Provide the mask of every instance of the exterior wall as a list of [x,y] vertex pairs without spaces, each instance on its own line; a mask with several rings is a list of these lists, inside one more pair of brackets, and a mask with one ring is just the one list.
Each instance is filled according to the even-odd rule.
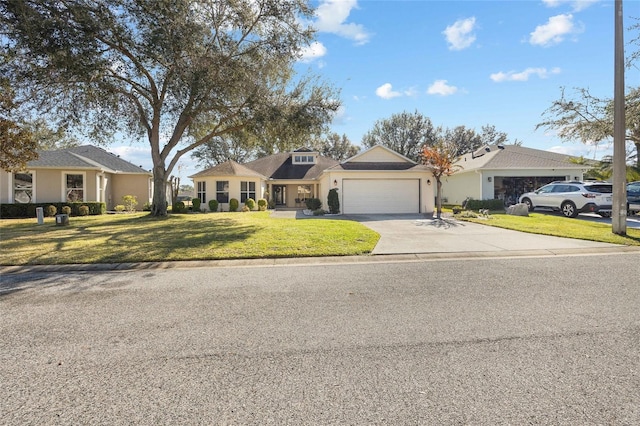
[[401,162],[406,161],[394,153],[382,148],[375,148],[370,150],[363,153],[363,154],[349,160],[349,162]]
[[443,203],[452,204],[461,204],[468,197],[475,199],[482,199],[482,188],[480,182],[481,176],[474,172],[463,173],[459,172],[450,176],[441,178]]
[[[205,202],[201,204],[201,208],[209,211],[208,201],[211,200],[216,199],[216,181],[229,181],[229,201],[233,198],[237,199],[239,202],[239,209],[241,209],[243,204],[241,201],[241,182],[255,182],[256,186],[256,196],[255,201],[261,198],[265,198],[265,192],[267,189],[264,181],[261,179],[254,176],[250,177],[226,176],[220,176],[216,177],[206,177],[193,179],[194,188],[196,192],[195,197],[198,196],[197,190],[198,186],[198,182],[205,182]],[[220,203],[218,209],[222,208],[223,211],[229,211],[229,202],[225,203]],[[255,208],[257,210],[257,203]]]
[[[364,172],[360,171],[329,171],[322,176],[320,188],[322,192],[320,198],[325,205],[328,192],[331,188],[337,187],[340,201],[341,211],[344,203],[342,187],[343,188],[343,179],[418,179],[420,182],[420,213],[433,213],[435,209],[435,180],[432,174],[427,172],[404,172],[400,173],[395,171]],[[338,185],[333,185],[335,180]]]
[[[123,203],[123,197],[126,195],[132,195],[137,197],[138,204],[136,210],[142,210],[145,203],[150,202],[152,197],[151,184],[152,177],[148,175],[118,174],[110,174],[104,173],[107,180],[107,189],[105,192],[105,202],[107,205],[107,210],[113,210],[115,206]],[[96,184],[96,177],[94,174],[91,180],[95,198]]]

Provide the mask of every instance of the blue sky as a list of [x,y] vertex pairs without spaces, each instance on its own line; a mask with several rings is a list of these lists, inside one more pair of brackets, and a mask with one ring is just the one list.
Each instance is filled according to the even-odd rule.
[[[510,1],[354,0],[322,0],[314,3],[317,8],[315,20],[311,23],[318,31],[315,43],[307,49],[297,67],[301,73],[310,70],[341,90],[342,106],[330,129],[339,134],[346,134],[352,143],[359,145],[363,135],[379,120],[404,111],[417,111],[430,118],[435,126],[453,127],[461,125],[480,131],[482,125],[489,124],[508,134],[510,140],[518,139],[527,147],[598,158],[610,151],[605,144],[597,151],[579,142],[564,143],[552,133],[534,129],[545,111],[560,95],[562,86],[570,93],[574,87],[589,88],[592,95],[612,98],[614,70],[614,0],[514,0]],[[112,146],[111,150],[135,163],[150,167],[150,159],[145,158],[142,144],[128,146]],[[640,18],[640,0],[623,0],[625,27],[637,22],[630,17]],[[626,87],[640,86],[640,64],[635,68],[625,69]],[[195,170],[188,155],[180,161],[183,180]],[[625,30],[625,44],[639,35]]]

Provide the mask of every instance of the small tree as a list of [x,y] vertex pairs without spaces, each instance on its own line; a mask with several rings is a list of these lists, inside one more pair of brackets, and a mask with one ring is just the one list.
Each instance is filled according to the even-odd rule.
[[454,166],[455,156],[457,149],[456,145],[448,140],[440,139],[433,147],[425,146],[422,151],[422,162],[432,168],[432,173],[436,181],[436,193],[437,219],[441,219],[442,206],[441,193],[442,184],[441,180],[443,176],[450,176],[463,167],[455,164]]
[[340,205],[339,200],[338,191],[335,187],[329,191],[328,196],[327,203],[331,214],[338,214],[340,211]]

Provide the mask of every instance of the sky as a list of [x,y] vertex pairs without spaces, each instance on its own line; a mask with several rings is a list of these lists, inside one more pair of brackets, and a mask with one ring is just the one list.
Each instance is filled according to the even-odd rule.
[[[339,90],[342,104],[331,125],[331,131],[348,137],[353,144],[359,145],[365,133],[372,129],[376,121],[389,118],[394,114],[417,111],[430,119],[434,126],[453,127],[462,125],[480,132],[483,125],[490,125],[507,134],[510,141],[518,140],[527,147],[596,159],[611,153],[611,146],[602,143],[598,149],[578,142],[563,142],[553,132],[535,128],[543,119],[542,115],[561,94],[561,88],[569,95],[577,88],[588,88],[593,95],[612,99],[614,84],[614,0],[513,0],[509,1],[459,0],[440,1],[424,0],[320,0],[313,3],[316,8],[315,18],[310,24],[317,30],[316,41],[306,49],[295,68],[301,73],[312,72]],[[150,169],[151,161],[148,148],[141,142],[134,144],[113,144],[109,150],[134,163]],[[629,27],[640,19],[640,0],[623,0],[624,26]],[[188,182],[187,176],[199,170],[187,153],[173,174],[181,176],[183,183]],[[640,87],[640,64],[625,70],[626,87]],[[629,53],[638,48],[627,44],[640,34],[624,29],[625,51]]]

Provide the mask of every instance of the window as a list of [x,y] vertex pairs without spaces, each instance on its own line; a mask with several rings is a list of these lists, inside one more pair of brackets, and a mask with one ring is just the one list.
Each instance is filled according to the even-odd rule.
[[84,174],[66,174],[66,187],[65,185],[66,193],[66,202],[79,202],[84,201]]
[[220,203],[228,203],[229,201],[229,181],[216,181],[216,200]]
[[206,182],[197,182],[197,197],[200,201],[202,204],[206,203]]
[[294,155],[293,162],[295,164],[313,164],[315,163],[315,159],[313,155]]
[[13,176],[13,198],[15,203],[33,203],[33,173],[24,172],[22,173],[15,173]]
[[304,203],[306,199],[312,198],[311,195],[311,186],[309,185],[299,185],[298,188],[297,193],[299,202]]
[[256,198],[256,187],[255,182],[251,182],[243,181],[241,183],[241,200],[239,200],[243,203],[249,198],[253,199],[255,202]]

